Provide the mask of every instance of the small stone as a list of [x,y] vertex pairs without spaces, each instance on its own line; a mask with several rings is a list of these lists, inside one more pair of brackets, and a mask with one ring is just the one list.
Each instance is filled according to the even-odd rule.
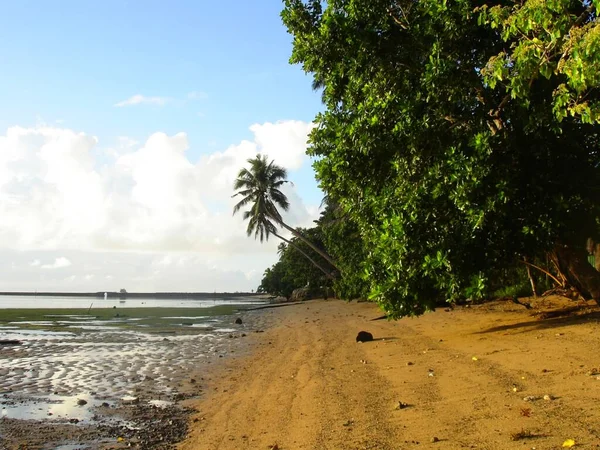
[[435,443],[439,442],[439,438],[434,436],[434,437],[431,438],[431,443]]
[[414,363],[409,361],[409,362],[406,363],[407,366],[411,366],[415,364]]
[[88,403],[87,401],[83,399],[79,399],[77,402],[78,407],[79,406],[83,406],[87,404]]
[[241,325],[243,323],[242,319],[238,317],[235,321],[235,324]]
[[543,399],[546,401],[550,401],[554,399],[555,398],[551,395],[547,394],[543,396]]

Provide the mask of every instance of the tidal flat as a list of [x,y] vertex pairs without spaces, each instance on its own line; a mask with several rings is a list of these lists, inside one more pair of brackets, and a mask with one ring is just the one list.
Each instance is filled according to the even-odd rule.
[[[187,411],[177,405],[180,400],[196,397],[202,393],[203,374],[210,365],[231,354],[243,351],[245,336],[266,326],[258,312],[249,311],[250,304],[232,304],[197,308],[191,307],[130,308],[0,309],[0,448],[18,448],[23,445],[52,449],[77,444],[79,448],[102,448],[124,444],[150,448],[160,444],[160,448],[178,441],[185,434]],[[243,319],[242,325],[234,323],[237,318]]]

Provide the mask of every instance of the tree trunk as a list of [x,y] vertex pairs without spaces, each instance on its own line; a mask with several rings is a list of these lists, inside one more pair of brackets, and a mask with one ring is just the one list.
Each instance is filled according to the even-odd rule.
[[594,247],[593,251],[594,257],[595,267],[597,271],[600,271],[600,244],[598,243],[594,243]]
[[293,234],[296,237],[301,240],[321,256],[339,272],[340,272],[339,268],[336,265],[333,260],[328,254],[321,250],[295,229],[289,226],[282,221],[277,220],[278,223]]
[[[537,299],[538,295],[537,294],[536,288],[535,281],[531,273],[531,271],[530,266],[526,264],[527,265],[525,265],[528,277],[532,288],[533,296],[533,297]],[[527,260],[525,256],[523,259],[527,264]]]
[[315,261],[308,255],[296,245],[291,241],[286,239],[279,235],[273,232],[271,233],[274,235],[285,242],[289,245],[293,247],[309,260],[314,266],[318,268],[325,274],[328,279],[334,280],[334,278],[332,274]]
[[593,299],[600,305],[600,273],[593,266],[588,263],[585,249],[580,249],[570,246],[562,244],[557,244],[555,248],[554,254],[558,268],[563,273],[569,284],[575,288],[586,300]]

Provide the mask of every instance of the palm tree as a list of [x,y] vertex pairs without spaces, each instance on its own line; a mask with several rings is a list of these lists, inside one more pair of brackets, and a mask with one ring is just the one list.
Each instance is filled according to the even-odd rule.
[[243,216],[244,220],[249,220],[247,230],[249,236],[254,233],[255,238],[259,237],[262,243],[271,233],[296,248],[314,264],[326,273],[331,275],[290,241],[277,234],[277,228],[273,222],[288,230],[296,237],[304,242],[337,269],[335,264],[329,255],[317,247],[299,232],[284,222],[276,206],[278,206],[285,211],[289,209],[289,203],[287,197],[281,192],[280,187],[287,182],[287,173],[285,169],[274,164],[274,160],[268,163],[267,156],[258,154],[256,158],[249,159],[250,169],[241,169],[234,183],[234,188],[237,192],[232,197],[240,196],[244,197],[234,206],[233,214],[235,214],[248,204],[252,204],[250,210],[244,212]]

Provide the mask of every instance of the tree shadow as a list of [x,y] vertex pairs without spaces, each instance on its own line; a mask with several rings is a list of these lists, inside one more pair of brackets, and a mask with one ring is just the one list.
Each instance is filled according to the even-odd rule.
[[379,338],[375,338],[371,341],[380,341],[387,340],[391,341],[399,339],[395,337],[381,337]]
[[483,334],[506,331],[512,330],[525,329],[521,331],[523,332],[534,330],[541,330],[580,324],[595,320],[600,322],[600,310],[577,313],[581,309],[571,308],[544,312],[540,313],[538,318],[522,322],[492,327],[484,330],[479,331],[473,334]]

